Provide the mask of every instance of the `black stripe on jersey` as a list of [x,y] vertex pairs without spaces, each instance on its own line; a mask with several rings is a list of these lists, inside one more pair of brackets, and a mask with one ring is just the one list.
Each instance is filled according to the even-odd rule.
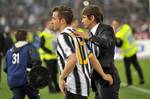
[[75,30],[76,29],[68,29],[69,31],[73,33]]
[[58,48],[59,46],[61,50],[64,57],[66,58],[67,56],[64,52],[64,51],[58,39],[57,38]]
[[[87,86],[87,90],[88,88],[87,92],[89,95],[89,91],[90,83],[88,79],[89,79],[86,74],[85,71],[85,67],[87,70],[89,75],[88,65],[87,64],[83,64],[85,65],[82,65],[82,69],[85,77],[86,78]],[[88,56],[86,57],[85,53],[86,55],[87,53],[85,51],[84,46],[81,46],[81,50],[82,56],[83,58],[81,59],[85,59],[83,61],[87,58],[88,58]],[[81,38],[80,40],[82,41]]]
[[[75,46],[72,46],[75,44],[72,44],[69,38],[69,37],[72,38],[72,37],[65,33],[63,33],[64,40],[69,47],[70,47],[72,52],[74,53],[75,51]],[[73,40],[72,41],[73,43]]]
[[[71,36],[72,43],[74,47],[75,45],[73,41],[74,41],[71,35],[67,34],[70,38]],[[70,30],[72,29],[68,29],[72,34],[75,30],[75,29]],[[65,31],[64,33],[66,34]]]
[[[90,87],[90,83],[88,78],[85,72],[85,67],[88,68],[87,65],[84,64],[82,64],[82,71],[83,71],[86,81],[87,84],[87,88],[88,89],[87,92],[89,94],[89,87]],[[77,41],[79,46],[79,50],[81,54],[81,57],[82,57],[82,61],[84,63],[84,59],[86,59],[85,53],[86,54],[84,50],[85,50],[83,46],[80,46],[80,44],[79,44],[79,39],[77,39]],[[80,41],[83,41],[80,39]],[[84,66],[86,66],[84,67]]]
[[88,49],[89,50],[92,52],[90,44],[92,43],[89,41],[87,42],[85,42]]
[[95,56],[98,56],[97,46],[94,45]]
[[90,43],[90,47],[93,54],[94,54],[93,51],[93,46],[91,45],[93,45],[91,41]]
[[[84,61],[86,58],[85,53],[86,55],[85,51],[84,46],[81,46],[81,51],[83,59]],[[81,39],[79,40],[83,42]]]
[[60,58],[61,65],[64,70],[64,68],[65,64],[63,58],[59,52],[57,50],[57,53]]
[[75,84],[76,88],[76,93],[81,95],[81,83],[78,72],[77,67],[76,65],[73,71],[73,72],[75,79],[75,83],[76,85]]
[[[71,36],[68,34],[66,34],[70,37],[73,47],[76,47],[75,46],[75,44],[73,39],[72,36]],[[74,49],[75,49],[76,48],[74,48]]]
[[82,66],[82,70],[86,79],[87,85],[87,90],[88,88],[87,92],[89,96],[89,93],[90,83],[88,78],[85,72],[85,70],[84,66],[87,66],[83,64]]
[[89,76],[91,75],[89,68],[89,65],[88,67],[89,64],[85,64],[85,66]]

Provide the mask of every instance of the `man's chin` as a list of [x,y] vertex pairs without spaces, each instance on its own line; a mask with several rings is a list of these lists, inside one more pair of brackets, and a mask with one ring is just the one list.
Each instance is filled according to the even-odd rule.
[[58,31],[58,29],[57,28],[53,28],[54,31]]
[[87,26],[83,24],[83,26],[86,30]]

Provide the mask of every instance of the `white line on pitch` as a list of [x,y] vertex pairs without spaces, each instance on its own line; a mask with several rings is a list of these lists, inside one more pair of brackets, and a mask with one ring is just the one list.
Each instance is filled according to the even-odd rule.
[[[145,93],[150,94],[150,90],[142,88],[132,85],[127,87],[130,88],[131,88],[135,90],[140,91]],[[121,86],[127,86],[127,84],[123,82],[122,81]]]

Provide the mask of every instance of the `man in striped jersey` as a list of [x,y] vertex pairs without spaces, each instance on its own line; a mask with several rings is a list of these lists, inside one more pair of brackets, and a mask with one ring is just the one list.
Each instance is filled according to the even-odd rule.
[[102,69],[100,64],[98,61],[90,51],[86,45],[86,44],[82,39],[76,38],[72,32],[74,31],[72,27],[70,26],[73,18],[73,14],[72,10],[68,7],[64,6],[57,6],[59,7],[55,7],[52,11],[52,19],[51,19],[53,26],[54,29],[60,31],[60,35],[59,33],[57,40],[58,45],[57,46],[58,62],[60,66],[61,74],[59,78],[59,86],[60,88],[62,93],[64,94],[66,99],[87,99],[89,93],[90,83],[90,75],[91,69],[90,64],[92,65],[95,70],[99,73],[99,77],[101,75],[104,80],[107,80],[111,85],[113,82],[112,78],[109,74],[105,74]]

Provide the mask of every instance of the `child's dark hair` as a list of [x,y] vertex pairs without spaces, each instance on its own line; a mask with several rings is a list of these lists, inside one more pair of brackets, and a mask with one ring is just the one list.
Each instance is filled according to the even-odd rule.
[[17,29],[16,34],[15,36],[17,41],[26,41],[27,35],[27,31],[23,30],[18,30]]

